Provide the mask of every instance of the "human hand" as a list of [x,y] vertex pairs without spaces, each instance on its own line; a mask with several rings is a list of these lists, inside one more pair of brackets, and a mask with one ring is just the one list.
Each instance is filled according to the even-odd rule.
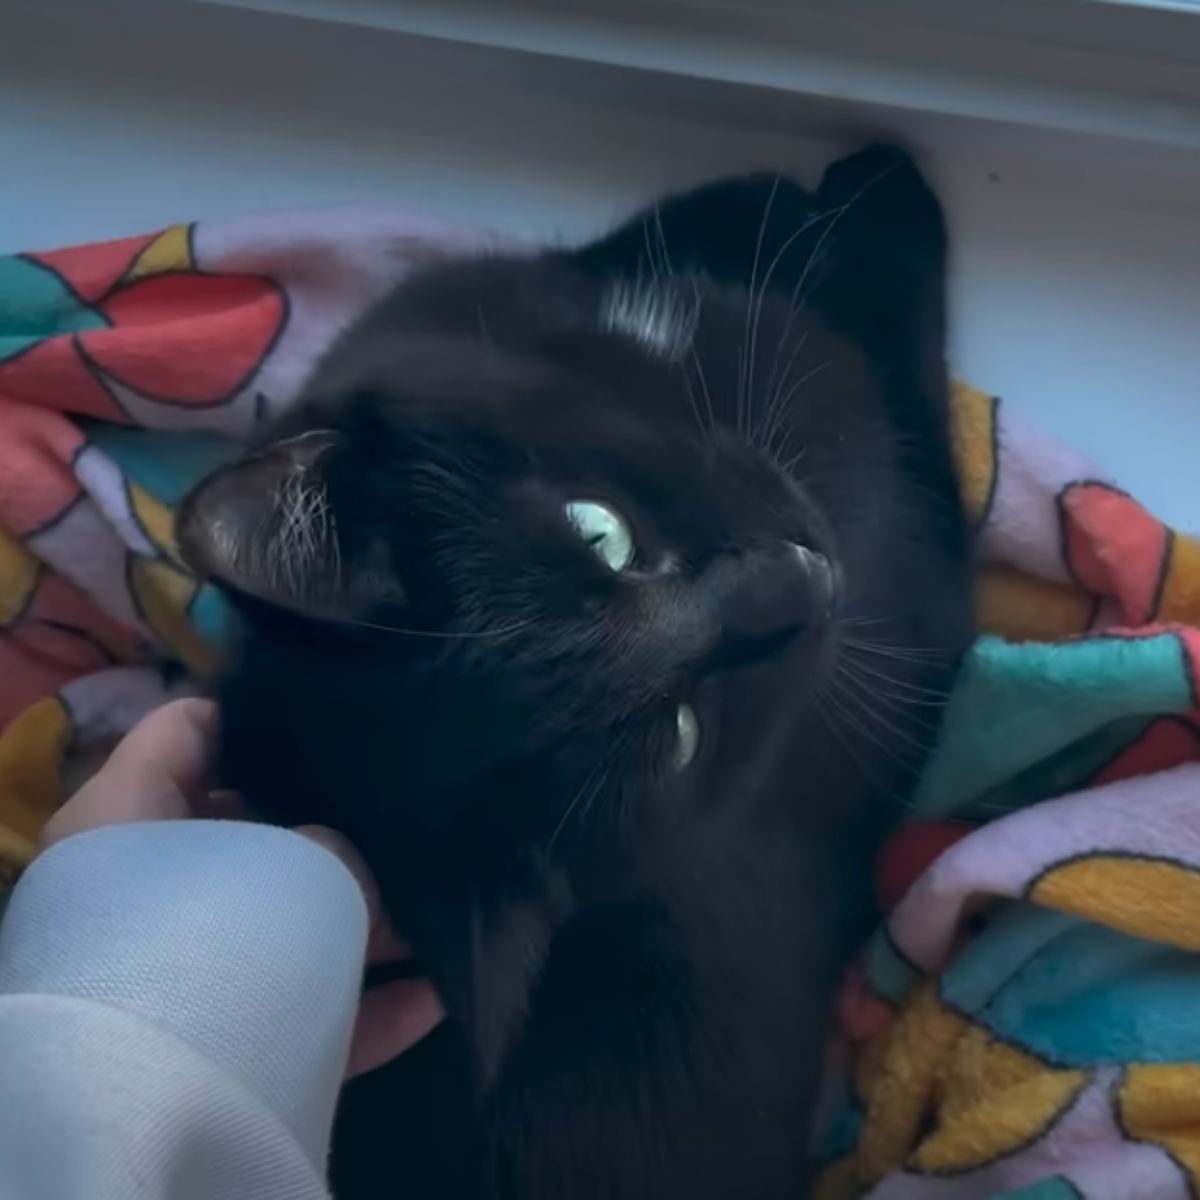
[[[192,699],[178,701],[151,712],[116,748],[106,763],[53,817],[42,832],[43,849],[75,833],[118,823],[201,818],[242,818],[235,798],[208,790],[211,747],[216,731],[217,709],[210,701]],[[380,1067],[426,1036],[442,1019],[443,1011],[431,984],[425,979],[397,979],[371,989],[364,995],[355,1027],[347,1074],[351,1077]],[[304,826],[295,831],[317,842],[336,856],[359,881],[371,920],[366,963],[373,966],[403,961],[411,955],[405,942],[395,933],[382,910],[377,886],[360,854],[345,837],[323,826]]]

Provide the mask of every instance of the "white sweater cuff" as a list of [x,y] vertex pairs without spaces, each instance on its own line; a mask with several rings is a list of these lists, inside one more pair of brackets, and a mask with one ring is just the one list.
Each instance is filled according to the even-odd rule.
[[0,931],[0,996],[35,995],[75,998],[112,1007],[151,1022],[178,1039],[263,1106],[295,1140],[317,1173],[323,1174],[329,1136],[356,1013],[367,934],[367,911],[357,882],[333,855],[300,835],[276,828],[239,823],[188,821],[113,826],[68,838],[35,861],[13,894]]

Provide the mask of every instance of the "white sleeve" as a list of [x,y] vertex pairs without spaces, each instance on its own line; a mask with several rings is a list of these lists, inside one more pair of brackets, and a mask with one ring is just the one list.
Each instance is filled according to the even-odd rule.
[[300,835],[260,825],[195,821],[113,826],[66,839],[35,861],[14,892],[0,928],[0,1196],[8,1200],[312,1200],[326,1197],[325,1166],[332,1122],[356,1011],[367,936],[367,914],[358,883],[334,856]]

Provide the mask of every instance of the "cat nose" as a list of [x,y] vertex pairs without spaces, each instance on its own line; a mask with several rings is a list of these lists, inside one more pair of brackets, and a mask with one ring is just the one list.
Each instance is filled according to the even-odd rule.
[[716,658],[721,664],[746,663],[757,660],[781,648],[793,638],[824,623],[831,611],[836,587],[835,572],[827,556],[813,549],[789,541],[755,548],[714,564],[710,569],[710,613],[720,631]]

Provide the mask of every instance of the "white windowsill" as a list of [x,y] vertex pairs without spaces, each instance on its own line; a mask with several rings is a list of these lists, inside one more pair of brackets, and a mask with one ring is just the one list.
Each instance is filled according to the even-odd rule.
[[274,208],[367,203],[414,210],[543,240],[586,236],[652,195],[724,172],[768,166],[810,174],[838,150],[869,135],[899,136],[919,150],[945,200],[955,241],[952,358],[957,372],[1012,401],[1096,460],[1171,521],[1200,531],[1200,352],[1200,15],[1190,6],[1083,0],[103,0],[0,0],[0,161],[6,165],[0,253],[116,236],[179,221]]
[[722,0],[197,0],[203,2],[499,49],[941,115],[999,121],[1069,132],[1136,138],[1157,144],[1200,148],[1200,5],[1193,0],[1171,3],[1131,0]]

